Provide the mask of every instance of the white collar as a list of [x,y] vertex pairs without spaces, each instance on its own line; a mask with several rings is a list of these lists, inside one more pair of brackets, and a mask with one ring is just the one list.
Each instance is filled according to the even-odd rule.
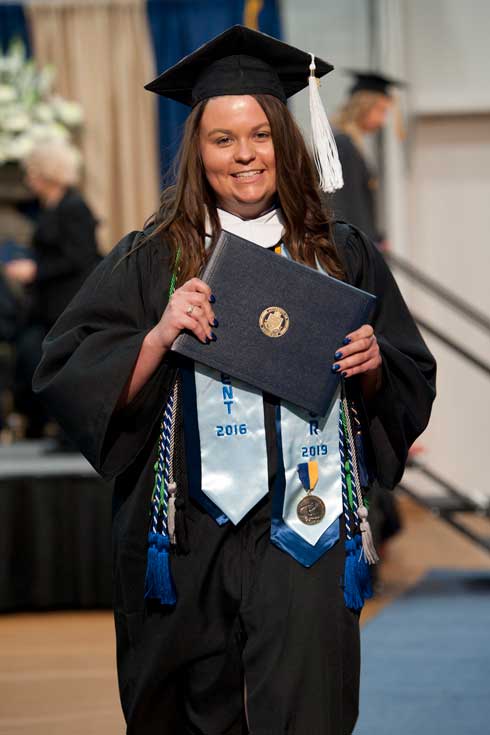
[[[254,219],[245,220],[222,209],[218,208],[217,210],[222,229],[264,247],[271,247],[280,241],[284,230],[284,219],[280,208],[275,208]],[[206,221],[206,233],[210,232],[210,226],[209,219],[207,216]]]

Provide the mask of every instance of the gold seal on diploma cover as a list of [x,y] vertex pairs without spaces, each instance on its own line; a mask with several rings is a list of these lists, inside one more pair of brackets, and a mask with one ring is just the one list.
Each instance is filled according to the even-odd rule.
[[314,525],[320,522],[325,515],[325,506],[322,500],[317,496],[308,494],[297,504],[297,515],[300,521],[306,525]]
[[275,338],[283,336],[289,328],[289,317],[286,311],[280,307],[276,306],[267,307],[260,315],[259,320],[259,325],[261,330],[266,336]]

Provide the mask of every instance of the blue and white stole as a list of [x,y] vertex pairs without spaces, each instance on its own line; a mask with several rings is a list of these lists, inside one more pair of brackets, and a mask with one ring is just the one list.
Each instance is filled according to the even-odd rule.
[[[273,500],[271,531],[271,541],[295,557],[303,565],[310,566],[339,539],[339,518],[342,512],[342,490],[339,445],[340,394],[338,390],[325,416],[318,417],[283,400],[277,408],[276,423],[279,464]],[[195,398],[200,449],[200,483],[190,483],[194,496],[220,524],[229,520],[236,524],[268,493],[268,468],[262,394],[255,388],[203,365],[195,363],[193,386],[188,375],[184,380],[184,396],[195,390]],[[273,210],[257,220],[244,221],[219,209],[222,228],[269,248],[279,241],[284,229],[279,210]],[[298,505],[311,492],[322,509],[322,517],[309,524],[307,515],[298,513]],[[198,456],[196,451],[190,461],[195,466]]]

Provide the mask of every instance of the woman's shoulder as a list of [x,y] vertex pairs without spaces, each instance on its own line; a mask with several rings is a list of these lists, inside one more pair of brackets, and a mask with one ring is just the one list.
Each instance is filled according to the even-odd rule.
[[335,244],[338,248],[344,248],[350,250],[355,250],[361,248],[368,248],[375,247],[371,240],[357,227],[343,220],[335,220],[332,225],[332,233]]
[[358,228],[342,220],[338,220],[333,223],[332,228],[332,237],[338,253],[346,270],[349,282],[356,284],[360,279],[364,271],[371,269],[378,259],[382,257],[376,247],[367,235]]
[[136,264],[148,261],[166,259],[169,254],[169,248],[167,243],[161,235],[155,233],[156,226],[152,224],[138,230],[133,230],[125,234],[113,247],[104,258],[104,260],[116,260],[126,259],[132,264]]
[[155,278],[164,278],[169,270],[170,250],[166,241],[160,234],[155,234],[155,225],[149,225],[140,230],[133,230],[124,235],[105,256],[99,267],[106,274],[112,278],[137,278],[141,283],[143,287]]

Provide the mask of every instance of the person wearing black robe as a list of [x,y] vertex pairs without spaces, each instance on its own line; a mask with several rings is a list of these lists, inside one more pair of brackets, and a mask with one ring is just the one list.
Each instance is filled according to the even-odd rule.
[[354,224],[374,242],[380,245],[384,238],[378,222],[377,204],[378,176],[373,164],[368,160],[364,148],[366,136],[373,135],[384,127],[389,112],[393,105],[391,88],[395,86],[404,86],[402,82],[374,72],[361,72],[351,71],[355,81],[351,87],[346,101],[335,117],[334,135],[342,168],[344,185],[330,197],[329,204],[336,218]]
[[[350,735],[357,719],[359,682],[359,611],[346,607],[343,594],[344,546],[338,542],[309,569],[270,543],[271,499],[280,465],[276,440],[276,398],[266,394],[263,399],[270,492],[237,524],[218,525],[188,493],[196,468],[183,426],[188,404],[180,402],[175,424],[176,544],[170,565],[178,596],[174,608],[144,599],[149,515],[162,412],[177,376],[190,367],[184,359],[168,350],[131,401],[122,401],[146,341],[168,311],[168,293],[175,274],[174,251],[166,237],[153,228],[128,234],[94,271],[45,339],[43,359],[35,375],[35,387],[53,407],[64,429],[103,477],[114,480],[114,596],[119,684],[128,735],[153,733],[289,735]],[[382,358],[379,388],[366,404],[357,377],[345,379],[361,410],[367,449],[374,472],[390,487],[400,479],[410,444],[427,424],[434,395],[435,364],[414,323],[393,278],[375,247],[355,228],[341,223],[327,225],[348,282],[378,296],[372,321]],[[244,95],[243,86],[226,87],[226,94]],[[232,67],[238,57],[229,57]]]
[[344,186],[333,194],[330,204],[334,211],[336,218],[356,225],[374,243],[382,241],[382,236],[377,224],[376,201],[377,177],[375,172],[350,135],[335,129],[335,139],[342,167]]

